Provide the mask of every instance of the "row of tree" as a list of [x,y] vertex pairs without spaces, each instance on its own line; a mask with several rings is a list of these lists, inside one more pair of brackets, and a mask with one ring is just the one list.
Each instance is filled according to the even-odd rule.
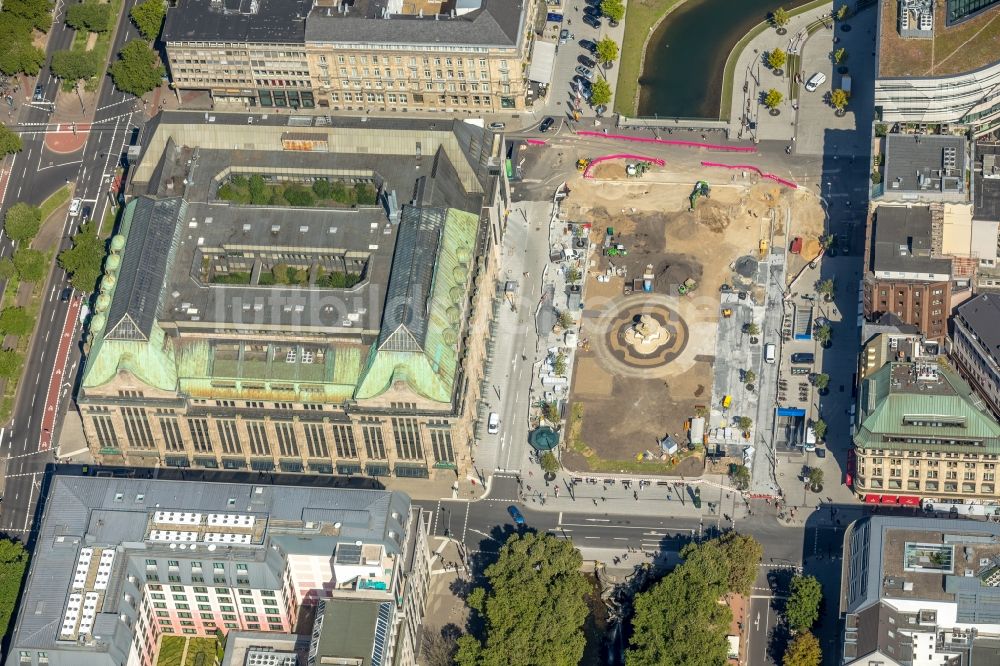
[[130,16],[144,40],[131,40],[125,44],[110,67],[109,72],[117,88],[139,97],[153,90],[160,85],[165,71],[150,43],[158,37],[165,17],[165,8],[163,0],[146,0],[131,9]]
[[51,16],[52,4],[47,0],[7,0],[0,11],[0,72],[9,75],[24,73],[31,75],[37,75],[45,61],[45,52],[33,44],[36,33],[46,33],[51,27]]

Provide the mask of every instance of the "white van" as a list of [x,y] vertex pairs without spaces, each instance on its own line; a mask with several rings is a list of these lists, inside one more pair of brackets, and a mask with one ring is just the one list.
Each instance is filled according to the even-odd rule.
[[488,421],[488,434],[498,434],[500,426],[500,421],[498,413],[493,412],[489,414]]
[[804,447],[803,447],[806,452],[811,452],[816,450],[816,437],[814,429],[812,425],[808,425],[806,429]]
[[69,210],[69,215],[74,216],[78,215],[82,207],[82,199],[78,198],[74,198],[71,202]]
[[769,343],[765,345],[765,361],[771,364],[775,363],[776,352],[775,343]]
[[817,72],[810,77],[805,85],[805,89],[809,92],[813,92],[817,90],[819,86],[825,83],[827,79],[826,75],[821,72]]

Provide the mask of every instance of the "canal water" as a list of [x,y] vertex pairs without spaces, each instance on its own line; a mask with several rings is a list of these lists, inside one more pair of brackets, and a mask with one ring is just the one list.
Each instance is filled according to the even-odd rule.
[[776,8],[783,6],[787,9],[802,3],[786,0],[688,0],[668,15],[658,27],[650,39],[640,81],[638,116],[706,118],[719,119],[722,77],[725,63],[732,48],[750,29],[763,20]]

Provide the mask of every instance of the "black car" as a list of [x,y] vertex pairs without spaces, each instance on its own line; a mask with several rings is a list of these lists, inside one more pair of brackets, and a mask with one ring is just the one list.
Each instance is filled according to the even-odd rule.
[[63,302],[69,301],[73,292],[73,288],[68,287],[63,289],[60,296],[60,300]]
[[592,85],[592,82],[580,74],[576,74],[573,79],[574,86],[581,86],[585,89],[590,89]]
[[587,24],[596,29],[600,29],[602,25],[601,21],[593,16],[589,15],[584,15],[582,18],[583,22]]
[[596,62],[592,59],[584,55],[578,56],[578,62],[585,66],[585,67],[593,69],[596,65]]
[[796,364],[812,364],[814,361],[814,353],[793,353],[791,356],[791,363]]
[[547,132],[551,128],[555,121],[552,117],[546,117],[541,123],[539,127],[539,132]]
[[602,13],[600,7],[589,5],[585,7],[583,11],[585,15],[593,16],[597,18],[601,17]]
[[580,40],[579,45],[586,50],[592,54],[595,54],[597,49],[597,45],[594,41],[583,39],[585,40]]

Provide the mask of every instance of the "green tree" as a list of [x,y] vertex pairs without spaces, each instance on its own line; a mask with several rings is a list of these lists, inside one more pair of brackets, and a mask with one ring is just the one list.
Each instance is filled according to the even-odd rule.
[[358,205],[374,205],[376,202],[377,193],[374,187],[368,183],[357,183],[354,188],[356,201]]
[[551,423],[557,423],[560,419],[560,413],[558,403],[554,401],[549,401],[542,403],[542,409],[543,417]]
[[828,387],[830,379],[829,375],[824,373],[818,373],[813,378],[813,383],[816,388],[822,391]]
[[19,135],[2,124],[0,124],[0,156],[20,152],[23,146],[22,141]]
[[738,490],[745,490],[749,488],[751,481],[751,477],[750,470],[744,465],[732,465],[730,471],[730,477]]
[[41,210],[24,202],[18,202],[7,211],[4,221],[4,230],[14,243],[28,242],[35,237],[41,226]]
[[818,440],[823,440],[827,431],[827,426],[826,422],[822,419],[817,419],[813,424],[813,430],[815,435]]
[[760,329],[758,325],[752,322],[748,322],[743,327],[743,332],[750,336],[756,336],[760,335]]
[[321,200],[330,199],[332,195],[332,188],[330,182],[326,180],[315,180],[312,185],[312,189],[317,198]]
[[845,3],[846,4],[841,5],[835,13],[835,18],[841,21],[845,20],[848,16],[850,11],[849,5]]
[[51,27],[52,21],[52,4],[47,0],[6,0],[3,4],[3,11],[26,20],[33,29],[46,33]]
[[101,273],[101,269],[106,252],[105,244],[97,235],[97,227],[95,222],[89,221],[81,226],[78,232],[73,236],[71,247],[59,253],[58,258],[58,263],[70,276],[70,282],[75,289],[83,293],[93,293]]
[[[0,377],[7,379],[16,379],[20,374],[23,360],[21,355],[14,350],[0,350]],[[6,583],[6,572],[3,572],[4,578],[0,583],[0,591],[3,590]],[[0,616],[6,615],[9,621],[9,613],[5,613],[4,607],[0,607]],[[3,593],[0,592],[0,605],[6,601],[3,597]],[[16,599],[16,594],[15,599],[11,601],[11,606]]]
[[591,96],[590,103],[594,106],[606,105],[610,103],[612,95],[612,90],[609,83],[603,78],[598,78],[592,83],[591,90]]
[[848,104],[849,100],[849,95],[844,89],[835,89],[831,91],[830,98],[830,103],[838,112],[842,112]]
[[65,21],[68,25],[76,30],[85,30],[90,32],[99,33],[107,32],[111,27],[111,4],[85,3],[70,4],[67,9]]
[[818,640],[813,634],[806,632],[795,637],[788,646],[782,661],[783,666],[820,666],[822,659],[822,655],[820,645]]
[[20,307],[9,306],[0,311],[0,334],[22,336],[29,334],[34,329],[34,319],[24,308]]
[[10,257],[0,258],[0,279],[7,280],[16,277],[16,270]]
[[315,196],[311,190],[297,184],[291,184],[284,188],[283,195],[286,201],[292,206],[305,207],[309,207],[315,205]]
[[[9,75],[24,73],[30,76],[37,75],[45,61],[45,52],[32,44],[29,38],[14,40],[5,40],[0,33],[0,72]],[[0,16],[4,15],[0,11]]]
[[553,362],[553,373],[557,376],[565,376],[567,369],[567,358],[564,352],[558,352]]
[[824,477],[823,471],[819,468],[811,468],[808,475],[808,480],[811,487],[815,489],[822,486]]
[[753,420],[749,417],[745,416],[740,416],[737,420],[737,424],[740,429],[745,432],[749,431],[753,424]]
[[775,89],[770,89],[766,94],[764,100],[764,105],[770,109],[775,109],[780,105],[784,98],[782,93]]
[[775,27],[782,28],[788,24],[790,17],[787,11],[784,8],[780,7],[772,12],[771,16],[771,20]]
[[499,559],[485,570],[487,585],[472,590],[467,602],[479,615],[483,624],[484,641],[468,635],[459,638],[456,663],[462,666],[527,666],[537,664],[578,664],[582,659],[585,640],[582,628],[589,611],[585,599],[590,587],[579,570],[583,559],[571,542],[543,533],[513,534],[500,550]]
[[779,70],[787,63],[787,55],[785,51],[779,48],[775,48],[768,53],[767,62],[772,69]]
[[558,460],[552,451],[549,451],[541,456],[540,463],[541,469],[545,472],[555,474],[560,470],[560,465]]
[[571,314],[568,310],[564,310],[559,313],[558,320],[559,325],[564,329],[572,328],[575,322]]
[[832,327],[828,324],[824,324],[816,329],[815,333],[815,337],[822,347],[828,347],[832,339]]
[[840,64],[847,59],[847,53],[845,48],[842,47],[834,51],[833,57],[836,64]]
[[745,384],[753,384],[756,379],[756,373],[752,370],[746,370],[744,373],[743,380]]
[[[28,561],[28,553],[20,542],[6,539],[2,539],[0,543],[0,635],[6,635],[13,612],[19,596],[23,577]],[[6,351],[1,353],[17,355],[15,352]],[[0,373],[3,369],[3,363],[0,363]]]
[[258,174],[254,174],[249,178],[248,185],[248,190],[250,197],[250,202],[254,205],[267,205],[270,200],[270,193],[262,176]]
[[822,597],[822,589],[818,580],[813,576],[805,576],[797,573],[791,580],[790,589],[791,593],[786,605],[785,614],[790,627],[797,632],[808,632],[818,619]]
[[165,69],[159,64],[157,55],[147,43],[139,40],[131,40],[125,44],[109,71],[115,84],[118,89],[136,96],[141,96],[159,86]]
[[95,51],[63,50],[53,52],[50,67],[51,72],[56,76],[69,81],[76,81],[82,79],[89,79],[97,75],[100,65]]
[[617,60],[619,56],[619,46],[614,40],[609,37],[604,37],[597,42],[595,54],[597,61],[606,67],[610,66],[613,62]]
[[21,281],[34,283],[39,282],[44,279],[46,271],[45,255],[39,251],[27,248],[18,248],[13,255],[13,262],[19,278]]
[[719,601],[728,593],[748,593],[757,573],[763,550],[759,543],[751,537],[728,533],[722,537],[698,544],[689,544],[681,550],[682,563],[649,590],[636,596],[632,638],[626,656],[626,666],[658,666],[662,664],[683,664],[687,666],[713,666],[726,661],[727,647],[726,635],[732,618],[730,608]]
[[815,287],[817,292],[822,295],[828,300],[832,299],[836,288],[834,280],[831,278],[823,280],[816,283]]
[[602,0],[601,5],[600,5],[602,14],[608,18],[612,23],[616,24],[620,22],[624,16],[625,12],[625,7],[621,0]]
[[875,123],[875,136],[881,138],[887,136],[888,130],[888,125],[884,123]]
[[130,13],[130,17],[144,38],[151,41],[157,38],[165,17],[166,9],[163,0],[146,0],[132,8]]

